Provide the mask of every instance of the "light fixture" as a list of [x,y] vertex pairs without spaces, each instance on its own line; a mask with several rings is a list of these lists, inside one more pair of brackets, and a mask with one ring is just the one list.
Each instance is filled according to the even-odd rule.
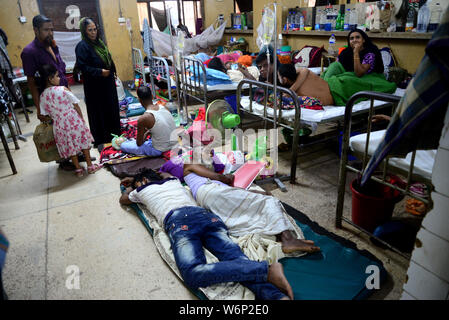
[[21,23],[26,23],[27,20],[25,16],[23,16],[22,10],[20,2],[20,0],[18,0],[17,3],[19,8],[20,16],[18,18]]

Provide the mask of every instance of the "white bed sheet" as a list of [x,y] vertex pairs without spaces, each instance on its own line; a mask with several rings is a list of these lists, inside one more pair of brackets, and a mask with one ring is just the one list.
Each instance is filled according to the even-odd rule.
[[[428,180],[431,180],[433,167],[437,150],[417,150],[415,158],[413,173],[418,175]],[[372,131],[370,135],[370,140],[368,148],[368,154],[372,155],[382,141],[386,130]],[[366,133],[351,137],[349,143],[351,150],[363,153],[365,153]],[[399,168],[408,171],[410,165],[412,153],[411,152],[404,158],[389,158],[389,166]]]
[[[324,110],[314,110],[303,108],[301,108],[301,120],[307,122],[318,123],[320,122],[331,121],[337,118],[344,116],[345,106],[323,106]],[[370,108],[370,101],[366,100],[358,103],[353,106],[353,113],[361,111]],[[289,121],[294,121],[295,111],[294,109],[292,110],[282,110],[282,118]],[[264,106],[260,104],[253,101],[253,113],[260,115],[263,115]],[[249,96],[241,97],[241,105],[245,110],[249,111]],[[403,96],[406,90],[398,88],[393,95]],[[385,104],[385,102],[378,100],[374,100],[374,106],[376,107]],[[274,113],[273,108],[267,108],[267,112],[268,116],[273,117]]]

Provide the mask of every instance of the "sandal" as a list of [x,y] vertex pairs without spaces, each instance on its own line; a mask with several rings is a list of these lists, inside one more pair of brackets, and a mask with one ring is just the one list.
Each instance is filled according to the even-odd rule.
[[83,177],[85,174],[85,170],[82,168],[77,169],[75,171],[75,175],[78,177]]
[[93,164],[87,168],[89,174],[94,174],[94,173],[102,168],[102,165],[98,164]]

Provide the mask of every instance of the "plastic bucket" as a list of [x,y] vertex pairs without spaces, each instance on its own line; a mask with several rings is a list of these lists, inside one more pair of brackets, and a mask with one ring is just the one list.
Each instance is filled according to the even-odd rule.
[[385,186],[378,183],[372,182],[369,187],[365,188],[362,194],[357,179],[354,179],[350,186],[352,193],[352,221],[357,225],[370,232],[372,232],[379,226],[387,222],[391,219],[395,203],[397,203],[402,197],[397,191],[393,192],[391,188]]

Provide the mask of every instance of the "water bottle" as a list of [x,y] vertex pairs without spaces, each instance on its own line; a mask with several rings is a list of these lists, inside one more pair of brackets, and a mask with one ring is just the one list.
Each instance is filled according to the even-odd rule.
[[343,29],[344,31],[348,31],[350,30],[349,23],[349,22],[351,11],[352,10],[348,9],[347,8],[346,13],[344,17],[344,25]]
[[239,29],[243,28],[241,26],[241,18],[240,14],[235,14],[234,19],[234,29]]
[[321,12],[320,21],[320,30],[323,31],[325,30],[326,20],[326,11],[324,8]]
[[350,30],[355,30],[357,28],[358,20],[358,13],[354,7],[352,10],[351,8],[350,21]]
[[183,109],[181,108],[179,112],[179,117],[180,125],[184,125],[183,126],[187,125],[188,122],[186,113],[185,113]]
[[437,29],[441,19],[442,9],[440,3],[436,3],[434,7],[433,5],[432,11],[430,16],[430,20],[428,28],[428,32],[432,32],[436,30]]
[[297,11],[295,15],[295,30],[299,30],[300,28],[300,21],[301,15],[299,11]]
[[300,17],[299,23],[300,29],[300,31],[304,31],[304,18],[301,14]]
[[427,3],[423,3],[425,4],[419,9],[418,13],[417,32],[422,33],[428,32],[427,31],[428,26],[430,19],[430,11],[428,5],[427,7]]
[[325,31],[331,31],[332,27],[332,13],[331,9],[326,9],[326,18]]
[[333,33],[329,39],[329,44],[328,51],[329,55],[336,56],[337,52],[336,47],[336,39],[334,34]]
[[320,24],[321,14],[321,10],[319,9],[318,8],[315,19],[315,23],[314,30],[320,30]]
[[410,5],[408,9],[408,11],[406,21],[405,31],[412,31],[415,25],[414,26],[416,12],[414,6]]
[[336,26],[338,15],[338,11],[336,8],[332,10],[332,30],[337,30]]

